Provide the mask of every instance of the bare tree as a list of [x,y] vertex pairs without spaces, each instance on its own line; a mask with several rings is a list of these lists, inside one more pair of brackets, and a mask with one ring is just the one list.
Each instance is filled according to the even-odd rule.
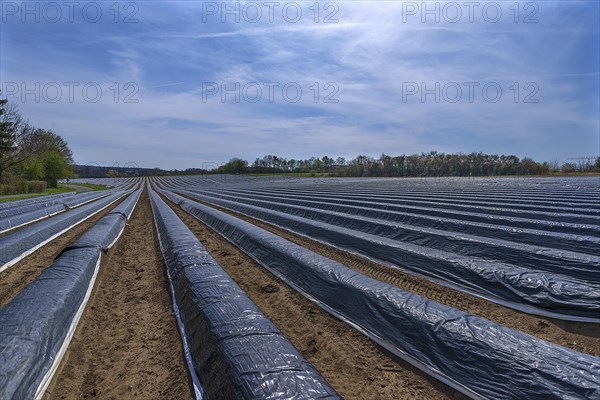
[[27,159],[28,155],[24,147],[19,145],[26,137],[32,133],[33,129],[28,123],[24,121],[17,108],[14,104],[8,103],[8,99],[0,99],[0,195],[1,193],[1,185],[3,177],[7,170],[16,166],[23,162]]
[[556,172],[560,170],[560,160],[557,158],[553,158],[553,159],[549,161],[549,165],[551,173],[552,172]]

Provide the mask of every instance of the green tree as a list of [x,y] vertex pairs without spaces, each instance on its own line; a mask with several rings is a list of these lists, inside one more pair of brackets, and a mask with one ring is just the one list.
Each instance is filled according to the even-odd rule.
[[325,156],[322,158],[322,162],[324,170],[328,172],[335,163],[335,161],[334,159],[327,156]]
[[44,179],[48,183],[48,187],[53,188],[57,188],[57,181],[67,176],[69,171],[69,166],[63,157],[58,151],[54,150],[47,150],[44,154],[43,160],[44,170]]
[[66,141],[60,136],[50,130],[36,129],[23,140],[23,147],[31,154],[39,156],[43,156],[46,151],[51,150],[58,152],[62,156],[66,163],[73,164],[73,154]]
[[[38,129],[32,129],[32,131],[21,140],[21,146],[30,158],[40,160],[43,172],[42,179],[47,182],[49,188],[53,188],[57,187],[57,180],[68,177],[70,173],[70,166],[73,162],[73,155],[66,141],[60,136],[50,130]],[[35,161],[26,164],[28,168],[24,168],[24,173],[27,172],[33,175],[40,172],[40,168]]]
[[244,173],[249,165],[247,161],[240,158],[232,158],[225,164],[219,167],[218,170],[219,173],[235,174]]
[[38,157],[32,156],[24,161],[22,165],[22,172],[23,178],[27,180],[34,181],[43,179],[45,174],[44,165],[44,160]]
[[[18,193],[23,190],[24,179],[35,180],[42,178],[48,181],[50,187],[56,187],[56,180],[68,175],[68,164],[73,164],[73,155],[65,140],[50,130],[36,129],[23,119],[16,106],[5,99],[0,99],[0,195],[3,187],[8,186],[10,190]],[[2,185],[5,177],[9,177],[7,185]]]

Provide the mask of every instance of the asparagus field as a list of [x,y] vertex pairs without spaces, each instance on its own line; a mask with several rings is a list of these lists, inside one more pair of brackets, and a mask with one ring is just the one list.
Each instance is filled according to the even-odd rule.
[[204,175],[179,177],[88,179],[79,182],[107,185],[110,189],[84,193],[47,196],[1,204],[0,217],[0,398],[107,398],[284,399],[347,398],[600,399],[600,179],[596,178],[500,178],[462,179],[292,178],[281,176]]

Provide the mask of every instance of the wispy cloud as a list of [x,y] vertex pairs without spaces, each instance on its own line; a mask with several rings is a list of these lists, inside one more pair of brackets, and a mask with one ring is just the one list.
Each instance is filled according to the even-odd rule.
[[[269,152],[294,157],[322,156],[417,152],[431,150],[501,152],[546,159],[599,153],[599,57],[598,2],[538,3],[537,24],[516,23],[508,7],[502,20],[492,24],[478,16],[474,22],[421,21],[421,15],[406,17],[403,2],[336,2],[338,23],[323,23],[323,8],[316,23],[309,3],[302,3],[304,19],[294,24],[283,21],[251,23],[213,18],[203,23],[202,2],[159,2],[140,2],[135,24],[115,23],[111,15],[98,23],[24,23],[12,19],[2,25],[0,74],[3,82],[25,83],[30,89],[37,82],[79,82],[74,102],[68,101],[65,93],[59,102],[33,101],[31,95],[23,102],[20,93],[10,97],[35,124],[54,129],[71,143],[78,161],[110,164],[132,162],[139,165],[184,168],[204,162],[222,162],[235,155],[251,159]],[[80,89],[90,81],[100,85],[104,93],[97,103],[85,100]],[[302,88],[302,97],[294,103],[281,90],[294,84]],[[250,102],[256,84],[263,93],[259,101]],[[457,85],[463,92],[458,102],[449,101]],[[503,94],[497,102],[488,100],[498,86]],[[206,97],[207,83],[216,84],[216,92]],[[406,88],[415,83],[419,92],[408,96]],[[223,103],[222,90],[230,90]],[[469,101],[471,87],[475,101]],[[522,19],[525,3],[520,3]]]

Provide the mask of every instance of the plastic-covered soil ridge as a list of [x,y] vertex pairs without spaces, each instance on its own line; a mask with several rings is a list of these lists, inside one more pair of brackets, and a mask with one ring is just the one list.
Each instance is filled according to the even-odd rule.
[[102,251],[112,246],[123,232],[126,220],[131,214],[141,193],[141,188],[134,193],[122,192],[115,194],[115,201],[128,194],[128,199],[121,203],[105,216],[73,244],[64,249],[51,266],[47,268],[30,284],[11,301],[0,310],[0,325],[3,331],[0,340],[0,398],[40,398],[49,384],[66,350],[91,293],[99,268]]
[[562,275],[495,261],[452,253],[448,251],[416,245],[366,233],[358,233],[356,229],[351,229],[260,207],[203,195],[193,192],[176,190],[191,197],[227,208],[325,242],[331,243],[338,247],[360,252],[375,259],[393,263],[409,270],[437,279],[440,283],[449,285],[478,294],[488,299],[522,311],[577,321],[597,321],[600,309],[600,285]]
[[175,310],[181,323],[190,365],[194,368],[191,372],[197,376],[202,392],[209,398],[279,398],[309,399],[318,398],[338,398],[337,394],[273,324],[261,312],[232,279],[228,276],[177,216],[152,190],[150,193],[155,221],[171,282],[176,305]]
[[[263,308],[265,304],[252,287],[231,269],[242,255],[237,248],[258,262],[251,267],[288,282],[286,289],[298,297],[291,287],[346,323],[424,371],[474,398],[528,398],[541,393],[547,398],[598,398],[599,359],[525,334],[519,330],[595,355],[596,343],[588,333],[593,323],[573,325],[568,320],[594,321],[585,314],[595,300],[600,236],[600,182],[587,179],[479,180],[468,181],[386,180],[290,180],[215,176],[157,178],[162,186],[200,200],[203,204],[165,193],[205,224],[181,217],[198,232],[214,229],[206,246],[223,260],[237,281]],[[7,307],[0,308],[0,376],[9,380],[0,386],[26,397],[41,397],[66,350],[99,273],[101,255],[119,239],[142,191],[131,194],[134,180],[116,179],[112,190],[84,195],[60,195],[14,202],[9,206],[0,205],[0,230],[3,222],[16,231],[0,235],[0,239],[17,256],[0,264],[1,272],[38,248],[36,259],[46,247],[53,254],[60,248],[45,244],[77,225],[82,224],[58,242],[61,248],[76,237],[46,270],[34,265],[31,257],[14,267],[36,272],[6,299]],[[189,350],[199,343],[189,368],[204,380],[203,389],[210,393],[239,391],[239,368],[228,351],[214,350],[206,340],[206,321],[228,320],[210,331],[229,326],[242,329],[266,326],[239,322],[211,302],[236,285],[222,270],[207,269],[208,277],[196,268],[212,256],[183,240],[168,241],[163,234],[161,244],[168,242],[172,249],[165,251],[176,313],[193,322],[199,305],[204,305],[202,325],[182,332]],[[498,280],[523,290],[511,307],[545,315],[562,314],[563,322],[528,316],[494,305],[495,312],[485,314],[497,323],[433,302],[426,289],[417,292],[359,268],[333,253],[350,251],[357,260],[387,258],[377,268],[401,272],[394,264],[419,270],[428,260],[437,262],[438,271],[429,271],[430,280],[417,278],[438,289],[432,281],[458,287],[450,282],[461,268],[480,273],[510,271]],[[468,273],[457,277],[464,290],[456,306],[478,314],[477,306],[493,306],[480,298],[474,308],[465,306],[473,296],[479,290],[494,292]],[[308,363],[302,383],[313,385],[312,395],[337,396],[334,390]],[[14,338],[35,337],[48,341],[29,340],[20,345],[29,354],[18,363],[6,342],[6,331]],[[536,320],[564,330],[564,336],[540,335],[532,327]],[[271,394],[288,398],[295,377],[272,387]],[[175,215],[168,225],[177,238],[186,227]],[[234,258],[226,259],[215,246],[226,244],[229,251],[236,245]],[[145,197],[143,219],[152,224],[150,198]],[[499,324],[513,314],[516,320],[512,330]],[[260,380],[252,381],[248,393],[263,385]],[[229,336],[234,350],[245,344]],[[537,297],[532,305],[523,300],[523,295]],[[212,359],[211,370],[197,368]],[[329,248],[320,255],[307,249]],[[250,310],[252,305],[240,303],[239,310]],[[443,296],[431,297],[452,306]],[[21,276],[12,269],[3,276]],[[30,383],[19,387],[18,376]],[[584,346],[564,340],[583,340]],[[300,343],[301,352],[313,351]],[[442,287],[444,295],[456,292]],[[190,256],[185,249],[199,250]],[[4,364],[12,371],[2,373]],[[32,226],[44,232],[39,236]],[[210,267],[220,266],[212,259]],[[579,331],[584,337],[569,334]]]
[[[569,395],[582,398],[598,395],[600,359],[558,346],[403,291],[367,277],[291,243],[250,224],[218,211],[165,191],[168,197],[236,244],[291,285],[304,292],[333,312],[367,331],[374,339],[394,344],[400,353],[428,371],[472,396],[484,398],[527,398],[542,393],[548,398],[562,398]],[[515,372],[514,365],[535,366],[549,380],[539,379],[533,382],[526,376],[533,370]]]

